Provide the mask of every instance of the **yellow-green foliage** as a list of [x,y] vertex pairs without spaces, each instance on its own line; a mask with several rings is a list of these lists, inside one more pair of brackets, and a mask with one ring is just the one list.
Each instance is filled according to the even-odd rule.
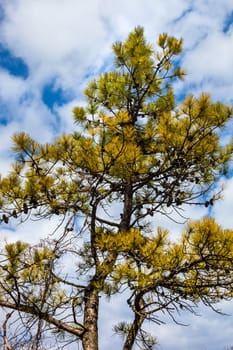
[[10,300],[13,296],[13,300],[26,301],[28,306],[35,306],[43,308],[43,305],[47,305],[51,310],[55,310],[58,306],[59,308],[66,299],[66,294],[64,290],[59,287],[59,278],[56,277],[54,273],[54,262],[55,256],[54,251],[45,246],[32,249],[28,244],[21,241],[14,243],[6,244],[5,249],[5,255],[3,252],[4,262],[0,268],[1,283],[0,288],[0,299],[5,300]]
[[[61,135],[51,144],[40,145],[24,132],[13,135],[14,144],[13,149],[18,158],[10,175],[0,180],[0,203],[3,211],[7,217],[2,221],[7,222],[12,215],[12,208],[16,207],[19,215],[41,206],[47,206],[46,214],[63,214],[76,208],[87,214],[89,200],[94,187],[96,195],[101,193],[104,199],[112,198],[112,189],[108,186],[112,183],[122,185],[122,191],[126,183],[137,184],[141,192],[135,196],[140,197],[141,203],[146,202],[156,208],[190,202],[198,194],[202,193],[225,171],[232,153],[232,141],[222,148],[219,139],[219,132],[232,116],[232,108],[221,103],[212,102],[209,95],[201,93],[200,97],[188,96],[177,106],[172,87],[173,80],[184,78],[184,73],[178,63],[174,64],[175,58],[182,51],[182,41],[162,33],[158,40],[159,49],[157,51],[144,37],[143,29],[139,27],[130,34],[125,42],[118,42],[113,45],[115,57],[115,67],[112,71],[101,74],[99,78],[91,81],[85,91],[87,106],[73,108],[74,119],[78,124],[78,131],[73,135]],[[155,196],[154,189],[161,195]],[[200,186],[192,187],[193,182]],[[145,188],[150,186],[151,192]]]
[[[177,293],[196,301],[206,295],[215,302],[224,297],[232,297],[232,288],[229,288],[233,281],[231,276],[233,257],[233,230],[223,230],[212,218],[204,218],[203,220],[189,223],[179,242],[171,243],[168,239],[168,232],[159,228],[154,236],[146,237],[138,230],[133,229],[126,233],[122,232],[115,234],[100,233],[98,237],[97,244],[103,252],[108,251],[117,251],[119,258],[114,268],[110,272],[113,289],[126,284],[132,289],[143,292],[143,294],[154,293],[155,299],[157,291],[161,287],[165,289],[167,294]],[[109,265],[102,265],[102,269],[108,269]]]

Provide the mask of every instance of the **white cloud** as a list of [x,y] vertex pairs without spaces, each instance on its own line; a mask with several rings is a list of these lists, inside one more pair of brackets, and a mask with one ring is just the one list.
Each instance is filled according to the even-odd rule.
[[39,1],[32,0],[30,1],[20,0],[6,5],[6,13],[8,20],[3,28],[3,34],[4,38],[10,39],[9,45],[15,48],[28,62],[32,61],[35,65],[47,62],[55,63],[65,58],[71,52],[77,49],[77,43],[87,46],[89,39],[93,39],[100,33],[101,28],[100,22],[96,16],[95,27],[95,32],[89,27],[88,31],[89,21],[96,12],[96,2],[92,2],[92,7],[89,1],[79,4],[74,0],[62,1],[56,1],[52,0],[48,1],[43,0]]
[[233,230],[233,217],[232,213],[233,203],[233,178],[230,179],[224,182],[224,185],[223,198],[216,203],[213,208],[213,214],[219,224],[220,224],[225,228],[232,228]]
[[13,221],[13,218],[8,225],[5,225],[4,229],[1,229],[1,241],[5,240],[10,243],[20,240],[32,244],[36,244],[39,240],[47,237],[48,235],[53,233],[58,224],[58,220],[55,218],[48,220],[42,220],[38,221],[34,220],[28,220],[22,223],[17,222],[17,220]]
[[[216,86],[227,84],[232,84],[233,76],[232,68],[233,48],[233,31],[227,34],[217,31],[210,34],[205,38],[193,49],[191,53],[185,57],[184,63],[191,75],[192,82],[203,82],[206,78],[207,82],[211,79]],[[229,93],[230,96],[230,90]]]
[[223,29],[228,16],[232,11],[232,5],[231,1],[224,1],[220,3],[212,0],[204,2],[200,1],[193,3],[192,10],[188,11],[178,22],[174,23],[174,32],[176,36],[180,36],[184,38],[184,53],[182,63],[187,71],[187,76],[184,83],[178,84],[178,88],[198,94],[202,91],[210,92],[214,99],[230,102],[232,101],[233,77],[232,72],[233,50],[233,31],[231,26],[228,32],[224,34]]
[[[165,325],[156,327],[152,327],[151,331],[157,333],[160,346],[157,348],[161,350],[185,349],[194,350],[199,349],[224,350],[228,344],[228,346],[232,345],[232,317],[226,316],[221,316],[202,308],[202,313],[200,316],[188,315],[183,315],[180,322],[187,322],[188,326],[180,326],[170,322]],[[231,304],[223,304],[229,310]],[[231,312],[233,311],[231,306]]]
[[12,103],[12,101],[15,101],[20,102],[18,101],[23,95],[27,89],[27,85],[25,81],[23,79],[15,77],[11,75],[5,71],[1,69],[0,70],[0,83],[1,81],[0,90],[0,97],[2,100],[3,98],[5,103]]
[[[162,31],[167,31],[169,27],[169,22],[180,16],[181,13],[186,10],[189,5],[189,1],[185,1],[169,0],[155,4],[154,0],[148,0],[143,2],[140,0],[135,0],[132,5],[132,1],[126,1],[122,0],[118,1],[110,0],[99,1],[102,10],[102,14],[106,20],[111,29],[114,31],[115,35],[123,37],[136,26],[139,25],[144,26],[146,33],[150,39],[155,40],[157,35]],[[172,11],[167,10],[172,8]]]
[[98,2],[94,1],[88,1],[80,3],[74,0],[63,1],[45,0],[38,1],[34,0],[19,0],[12,3],[6,3],[6,20],[2,23],[1,34],[2,39],[15,54],[21,56],[29,66],[31,73],[37,79],[38,83],[59,74],[68,84],[71,74],[75,80],[71,80],[73,84],[79,84],[78,78],[89,66],[96,67],[110,45],[103,22],[98,15]]

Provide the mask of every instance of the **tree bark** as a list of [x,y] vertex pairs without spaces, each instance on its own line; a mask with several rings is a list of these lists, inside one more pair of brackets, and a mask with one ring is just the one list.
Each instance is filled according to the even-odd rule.
[[146,315],[144,311],[143,313],[144,302],[142,297],[138,296],[135,301],[135,315],[134,320],[131,325],[130,329],[127,335],[123,348],[123,350],[132,350],[134,344],[139,331],[146,317]]
[[[84,298],[85,303],[84,312],[84,327],[85,331],[82,338],[82,342],[83,350],[98,350],[98,328],[99,306],[99,295],[98,288],[95,287],[95,281],[100,282],[98,283],[104,282],[108,274],[107,270],[105,272],[100,268],[100,272],[95,275],[92,280],[89,286],[85,291]],[[124,210],[123,210],[121,222],[119,226],[119,231],[128,231],[129,229],[132,210],[132,184],[130,183],[125,186],[124,201]],[[104,260],[103,265],[107,264],[113,266],[115,262],[117,256],[117,252],[110,252]],[[92,241],[93,249],[92,254],[95,260],[96,264],[98,264],[96,257],[96,252],[94,244],[95,242],[95,224],[93,221],[92,234]],[[95,218],[96,207],[93,211],[93,218]]]
[[145,318],[146,317],[136,315],[134,320],[131,326],[128,334],[125,341],[123,348],[123,350],[132,350],[134,344],[139,330],[140,329],[143,322]]
[[83,350],[98,350],[98,316],[99,302],[99,298],[98,291],[91,287],[85,290],[85,299],[84,320],[84,326],[86,331],[83,335],[82,342]]

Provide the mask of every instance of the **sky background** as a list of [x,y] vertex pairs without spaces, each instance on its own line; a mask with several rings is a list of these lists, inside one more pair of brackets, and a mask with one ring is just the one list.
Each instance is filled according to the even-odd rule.
[[[211,93],[213,100],[218,100],[233,105],[233,0],[85,0],[0,0],[0,173],[7,174],[13,156],[10,151],[12,134],[19,131],[29,132],[35,139],[41,142],[52,141],[56,135],[75,131],[71,112],[73,107],[84,103],[82,92],[87,82],[112,65],[111,44],[117,40],[124,40],[128,34],[137,25],[143,26],[148,40],[155,44],[159,33],[165,32],[184,39],[184,51],[181,57],[182,64],[188,73],[185,82],[177,83],[175,87],[178,98],[189,93],[197,95],[202,91]],[[166,325],[149,327],[158,337],[160,350],[226,350],[228,346],[233,345],[233,303],[222,303],[221,308],[232,315],[220,317],[209,310],[200,307],[201,317],[186,315],[182,318],[190,327],[181,327],[170,322]],[[3,226],[0,230],[0,239],[14,240],[19,239],[34,242],[40,237],[45,236],[56,223],[51,221],[39,224],[29,222],[13,231],[6,230]],[[101,350],[116,350],[120,348],[116,338],[108,334],[107,328],[123,311],[117,298],[111,303],[105,305],[101,318],[102,322],[100,331],[102,335]],[[224,180],[224,199],[214,206],[213,214],[224,227],[233,228],[233,178]],[[196,219],[205,214],[204,209],[189,210],[186,215]],[[181,229],[176,225],[159,218],[157,222],[162,223],[175,233]],[[230,124],[227,138],[233,129]]]

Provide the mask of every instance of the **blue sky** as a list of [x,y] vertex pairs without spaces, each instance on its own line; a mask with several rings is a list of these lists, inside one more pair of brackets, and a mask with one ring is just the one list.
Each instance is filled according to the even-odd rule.
[[[185,82],[176,83],[176,92],[178,97],[190,93],[198,94],[203,91],[210,92],[214,100],[219,100],[233,105],[233,0],[156,0],[87,0],[83,1],[71,0],[0,0],[0,172],[6,174],[12,160],[10,154],[11,136],[14,132],[21,131],[29,132],[33,137],[42,142],[50,141],[57,135],[64,132],[72,132],[74,128],[71,110],[74,106],[85,103],[82,92],[88,80],[111,65],[111,44],[117,40],[123,40],[136,25],[144,26],[147,39],[155,43],[159,33],[166,32],[175,36],[184,38],[184,50],[181,60],[188,73]],[[185,316],[190,326],[184,328],[169,323],[165,326],[156,327],[161,350],[193,350],[200,349],[223,350],[228,345],[233,345],[233,317],[221,317],[201,308],[202,317]],[[224,181],[224,199],[214,207],[213,214],[223,226],[233,228],[233,178]],[[2,238],[30,240],[30,232],[32,223],[19,228],[9,238],[7,231],[2,230]],[[109,311],[102,316],[104,326],[110,322],[109,315],[116,311],[116,305],[108,304],[105,309]],[[107,350],[111,343],[111,349],[116,350],[115,339],[110,336],[102,343],[102,349]],[[203,209],[187,209],[187,216],[197,218],[204,214]],[[180,228],[160,217],[159,222],[178,233]],[[233,303],[221,306],[233,314]],[[233,129],[230,124],[228,138]],[[49,224],[44,226],[44,236]]]

